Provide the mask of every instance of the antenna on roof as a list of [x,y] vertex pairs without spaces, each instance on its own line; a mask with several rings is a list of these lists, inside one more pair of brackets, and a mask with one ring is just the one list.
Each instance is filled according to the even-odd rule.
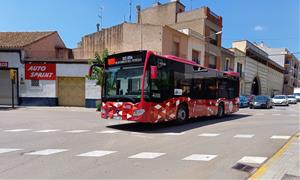
[[132,4],[132,0],[129,0],[129,5],[130,11],[129,18],[129,22],[131,22],[131,18]]
[[102,23],[103,19],[103,8],[101,5],[99,15],[98,16],[100,20],[100,30],[102,30],[103,26],[103,21]]

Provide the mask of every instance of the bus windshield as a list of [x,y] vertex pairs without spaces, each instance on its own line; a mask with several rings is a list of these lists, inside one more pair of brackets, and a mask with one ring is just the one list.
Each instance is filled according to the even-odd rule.
[[[130,101],[135,102],[139,101],[141,97],[142,81],[143,70],[143,66],[124,67],[120,66],[122,67],[114,67],[110,68],[105,71],[106,76],[105,80],[105,84],[104,99],[109,100],[126,101]],[[146,83],[145,88],[147,85]]]

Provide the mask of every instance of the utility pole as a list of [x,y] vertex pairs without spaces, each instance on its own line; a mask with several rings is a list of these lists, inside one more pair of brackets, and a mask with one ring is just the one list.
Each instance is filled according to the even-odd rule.
[[191,11],[193,7],[193,0],[190,0],[190,6],[191,10],[190,8]]

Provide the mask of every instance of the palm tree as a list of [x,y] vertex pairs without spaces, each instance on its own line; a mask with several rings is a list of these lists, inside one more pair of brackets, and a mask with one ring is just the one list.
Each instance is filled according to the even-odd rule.
[[92,70],[92,72],[91,76],[87,76],[88,79],[91,80],[96,80],[96,85],[100,85],[102,87],[104,83],[104,76],[105,78],[104,70],[103,65],[104,67],[105,60],[109,54],[107,49],[104,49],[104,50],[100,56],[98,52],[95,53],[96,64],[91,59],[89,62],[90,65],[95,65]]

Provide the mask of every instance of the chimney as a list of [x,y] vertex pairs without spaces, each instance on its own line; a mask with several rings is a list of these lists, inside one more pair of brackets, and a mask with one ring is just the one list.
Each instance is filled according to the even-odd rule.
[[97,30],[98,33],[100,30],[100,24],[98,23],[96,24]]
[[136,11],[137,23],[140,24],[141,24],[140,18],[142,17],[140,17],[141,15],[140,16],[141,10],[141,6],[140,5],[136,5]]
[[152,6],[153,7],[155,7],[160,5],[162,4],[158,1],[157,1],[153,3]]

